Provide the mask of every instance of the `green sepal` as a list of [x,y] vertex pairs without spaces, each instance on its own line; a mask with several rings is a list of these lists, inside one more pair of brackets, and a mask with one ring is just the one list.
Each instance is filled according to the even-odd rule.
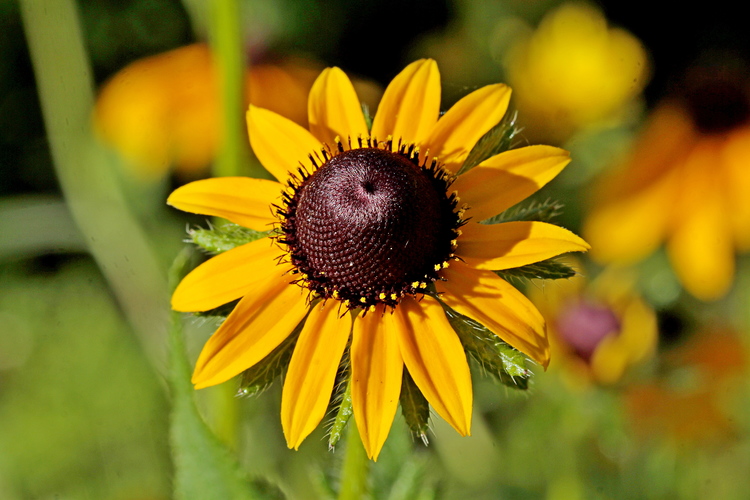
[[446,308],[446,315],[451,325],[456,332],[466,352],[481,365],[484,370],[505,385],[517,389],[527,390],[531,372],[527,369],[525,355],[504,342],[495,334],[477,322],[449,308]]
[[482,136],[469,153],[463,165],[457,174],[460,175],[468,171],[482,162],[511,148],[513,140],[520,130],[516,127],[517,113],[508,113],[499,123]]
[[565,279],[570,278],[577,275],[577,270],[553,257],[539,262],[515,268],[494,271],[496,274],[507,281],[518,282],[522,282],[534,279],[544,279],[548,280]]
[[236,247],[259,239],[269,235],[272,231],[257,231],[232,223],[226,223],[212,227],[206,229],[202,228],[189,229],[188,234],[192,242],[196,245],[213,254],[223,253]]
[[351,395],[351,377],[349,376],[338,384],[334,392],[333,403],[331,410],[334,415],[328,434],[328,445],[330,450],[333,450],[343,435],[344,430],[353,413],[353,409]]
[[330,427],[328,431],[329,441],[329,449],[332,451],[341,438],[348,422],[353,413],[351,394],[351,369],[350,356],[351,340],[345,349],[337,371],[336,381],[328,409],[327,414],[332,416]]
[[404,368],[400,397],[400,403],[403,416],[411,432],[415,438],[419,438],[425,445],[428,445],[427,431],[429,427],[429,416],[430,418],[429,403],[414,381],[406,368]]
[[238,396],[256,396],[268,389],[278,377],[285,373],[291,359],[293,351],[305,321],[302,321],[285,340],[263,359],[259,362],[243,372],[241,376],[240,386],[238,392]]
[[550,223],[556,217],[562,213],[563,204],[549,199],[542,202],[533,201],[526,206],[520,205],[515,206],[497,215],[481,222],[484,224],[495,224],[507,222],[522,221],[538,221]]
[[199,317],[218,318],[226,318],[234,309],[241,299],[237,299],[228,303],[206,311],[193,312],[194,315]]
[[365,119],[367,130],[369,131],[372,129],[373,119],[372,115],[371,115],[369,107],[366,103],[362,102],[361,105],[362,112]]

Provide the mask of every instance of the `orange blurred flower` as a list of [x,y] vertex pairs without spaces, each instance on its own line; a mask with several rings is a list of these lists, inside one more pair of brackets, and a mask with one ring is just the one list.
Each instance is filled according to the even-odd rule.
[[626,395],[626,405],[635,435],[645,439],[659,436],[674,445],[695,444],[720,444],[721,440],[729,438],[737,431],[736,420],[731,415],[732,409],[726,404],[728,396],[733,395],[734,385],[746,375],[748,362],[746,349],[736,334],[727,330],[706,332],[691,340],[684,346],[665,356],[666,376],[654,383],[632,387]]
[[625,30],[608,27],[603,13],[592,6],[580,3],[569,3],[561,6],[547,15],[533,35],[516,43],[509,52],[506,62],[509,82],[515,90],[516,103],[524,122],[527,135],[561,141],[580,128],[608,119],[622,113],[626,104],[641,92],[648,80],[648,56],[638,39]]
[[548,322],[551,349],[555,362],[552,366],[559,367],[569,383],[575,386],[592,382],[603,384],[612,384],[619,381],[628,368],[650,357],[655,350],[658,333],[655,313],[636,293],[631,276],[623,269],[607,269],[591,282],[580,276],[551,283],[543,288],[532,289],[529,294]]
[[664,240],[674,270],[686,290],[702,300],[715,300],[725,295],[733,282],[735,267],[735,250],[746,251],[750,249],[750,114],[750,96],[747,81],[739,72],[725,67],[697,67],[688,77],[679,97],[668,100],[657,108],[623,168],[606,179],[598,191],[594,210],[589,217],[584,232],[594,248],[592,257],[603,262],[632,263],[651,255]]
[[[136,61],[117,73],[101,90],[94,112],[95,129],[101,138],[124,156],[137,175],[146,178],[159,178],[172,168],[191,177],[207,167],[213,159],[220,144],[219,93],[216,72],[209,47],[205,44],[197,43]],[[279,64],[258,64],[246,75],[247,101],[274,111],[303,125],[307,125],[307,94],[320,69],[293,60]]]

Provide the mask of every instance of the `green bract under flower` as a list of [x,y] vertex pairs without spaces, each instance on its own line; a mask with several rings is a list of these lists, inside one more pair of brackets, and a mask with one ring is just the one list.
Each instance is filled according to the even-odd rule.
[[[279,182],[246,178],[217,178],[191,183],[176,190],[167,201],[181,210],[224,218],[258,232],[276,228],[270,237],[252,241],[215,256],[186,276],[173,295],[172,306],[179,311],[208,311],[240,298],[234,310],[203,348],[192,380],[198,389],[217,384],[270,359],[274,367],[283,366],[291,351],[282,397],[281,419],[288,446],[295,448],[317,427],[329,406],[338,374],[348,392],[359,433],[370,458],[377,458],[390,429],[401,396],[411,394],[415,415],[427,415],[414,397],[415,391],[463,436],[470,432],[472,405],[471,377],[464,349],[473,334],[485,356],[504,341],[546,367],[550,357],[544,321],[533,304],[495,272],[543,261],[568,251],[586,251],[589,245],[569,231],[547,223],[521,220],[491,224],[479,223],[515,205],[550,181],[569,162],[568,152],[548,146],[532,146],[491,155],[456,177],[473,146],[505,115],[511,90],[500,84],[477,89],[439,118],[440,86],[436,63],[423,59],[408,66],[388,86],[369,130],[350,80],[337,67],[325,70],[313,86],[309,102],[309,131],[274,113],[251,106],[247,116],[251,144],[258,158]],[[452,329],[457,314],[475,321],[472,333]],[[265,378],[256,372],[252,378],[261,387]],[[427,427],[413,421],[417,433]]]

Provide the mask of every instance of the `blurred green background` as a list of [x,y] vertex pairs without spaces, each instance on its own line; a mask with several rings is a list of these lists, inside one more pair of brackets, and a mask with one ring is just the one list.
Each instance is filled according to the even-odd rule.
[[[729,133],[743,134],[750,121],[747,67],[750,45],[743,19],[732,2],[712,2],[679,15],[643,1],[585,3],[509,0],[246,0],[238,2],[187,0],[0,0],[0,499],[171,499],[180,457],[170,445],[170,412],[174,406],[167,382],[169,347],[168,267],[184,245],[186,225],[206,222],[169,209],[163,201],[174,186],[210,175],[226,162],[214,130],[234,131],[222,121],[213,63],[204,45],[160,59],[157,55],[196,43],[220,45],[235,21],[238,31],[235,118],[241,117],[248,97],[304,123],[305,93],[322,67],[337,65],[355,78],[359,96],[374,110],[383,87],[408,63],[420,57],[436,58],[442,74],[444,110],[471,90],[488,83],[508,82],[515,90],[511,108],[518,111],[518,144],[545,143],[569,148],[574,160],[563,174],[535,197],[565,203],[557,223],[580,233],[594,208],[601,179],[639,153],[643,131],[663,103],[679,102],[693,120],[691,140],[654,163],[662,166],[702,141],[724,141]],[[710,298],[691,286],[662,247],[629,262],[628,280],[607,281],[607,259],[580,258],[581,290],[566,293],[556,282],[527,284],[557,335],[550,371],[537,370],[529,391],[510,390],[475,371],[475,417],[471,438],[461,438],[436,416],[429,448],[412,441],[399,415],[378,463],[372,465],[368,494],[374,498],[582,498],[748,498],[750,486],[750,385],[747,374],[750,333],[750,277],[743,239],[750,229],[738,215],[747,208],[729,204],[721,220],[735,220],[730,285]],[[208,423],[240,463],[241,471],[271,493],[296,498],[335,497],[342,451],[328,452],[321,428],[297,452],[286,450],[279,423],[279,386],[256,398],[233,398],[234,382],[198,393],[198,406]],[[542,304],[558,293],[581,294],[624,321],[623,300],[607,298],[626,281],[626,292],[655,317],[658,333],[643,329],[642,353],[615,346],[607,359],[621,360],[623,371],[608,379],[561,327],[567,298],[554,307]],[[732,196],[749,199],[750,144],[717,153],[734,157]],[[192,318],[185,331],[191,363],[216,324]],[[265,175],[245,145],[237,146],[239,169],[249,175]],[[237,7],[229,22],[216,13],[224,3]],[[702,84],[711,75],[721,75],[719,92]],[[723,163],[705,160],[705,168],[719,172]],[[714,263],[727,258],[706,253],[699,258]],[[701,212],[701,196],[689,206]],[[208,498],[182,492],[180,498]]]

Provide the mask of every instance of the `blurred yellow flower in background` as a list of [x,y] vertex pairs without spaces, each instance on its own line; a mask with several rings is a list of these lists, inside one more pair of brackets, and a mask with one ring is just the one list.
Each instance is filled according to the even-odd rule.
[[515,90],[516,104],[524,121],[525,133],[535,139],[562,141],[580,128],[613,118],[622,112],[627,103],[641,92],[648,80],[648,58],[645,50],[637,38],[622,29],[608,28],[604,15],[595,7],[581,3],[568,3],[547,14],[533,35],[514,44],[507,53],[506,65],[509,82]]
[[715,300],[726,294],[734,280],[736,250],[743,252],[750,249],[750,118],[750,97],[745,76],[726,66],[693,68],[680,90],[682,94],[661,104],[653,113],[648,124],[621,169],[604,179],[596,195],[595,206],[583,230],[594,249],[592,257],[603,262],[632,263],[651,255],[665,240],[669,258],[677,276],[686,290],[701,300]]
[[588,282],[582,275],[548,284],[543,288],[532,288],[529,295],[547,320],[552,354],[555,360],[552,367],[558,366],[566,380],[573,386],[586,385],[590,382],[605,384],[613,384],[619,381],[630,367],[649,358],[655,352],[658,336],[656,314],[636,293],[632,275],[624,269],[605,269],[594,281]]
[[[101,139],[119,152],[138,176],[147,179],[160,178],[172,168],[188,177],[192,177],[206,169],[214,158],[221,139],[220,108],[217,74],[209,47],[200,42],[136,61],[117,73],[101,90],[94,112],[94,126]],[[296,61],[283,63],[255,65],[246,76],[246,101],[274,111],[303,125],[307,124],[307,94],[320,69]]]

